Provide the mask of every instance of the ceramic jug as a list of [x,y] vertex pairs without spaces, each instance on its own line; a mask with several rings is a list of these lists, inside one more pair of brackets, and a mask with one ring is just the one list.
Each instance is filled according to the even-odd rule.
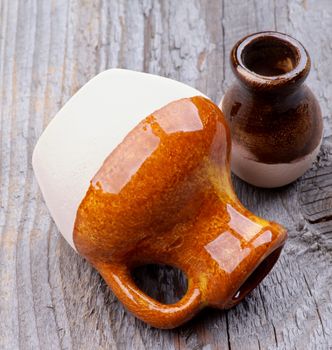
[[223,112],[230,125],[232,136],[232,171],[242,179],[251,184],[262,187],[277,187],[285,185],[295,180],[310,168],[319,151],[322,138],[322,120],[320,107],[312,92],[304,82],[310,70],[310,58],[307,51],[299,41],[285,34],[274,32],[262,32],[247,36],[236,43],[231,52],[230,63],[236,78],[235,82],[227,91],[220,105]]
[[[266,275],[276,262],[286,239],[285,229],[276,223],[259,218],[244,208],[235,195],[230,178],[230,157],[231,141],[229,128],[220,109],[200,92],[176,81],[143,73],[121,70],[109,70],[92,79],[68,102],[51,122],[38,141],[33,154],[33,167],[47,205],[59,229],[73,248],[96,268],[119,299],[134,315],[153,326],[161,328],[172,328],[180,325],[191,318],[204,307],[229,308],[241,301]],[[187,275],[188,290],[181,300],[174,304],[167,305],[154,300],[137,287],[130,273],[138,265],[161,263],[179,268]]]

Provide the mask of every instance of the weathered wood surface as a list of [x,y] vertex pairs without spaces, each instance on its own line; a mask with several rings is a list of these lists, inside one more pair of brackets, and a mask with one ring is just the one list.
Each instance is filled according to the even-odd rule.
[[[328,0],[265,0],[154,1],[60,0],[0,0],[0,220],[0,349],[263,349],[327,349],[332,346],[332,129],[332,2]],[[281,258],[272,272],[252,294],[237,307],[227,312],[208,309],[187,325],[173,331],[162,331],[150,328],[125,311],[95,271],[66,244],[59,234],[48,213],[33,175],[30,159],[35,142],[49,121],[74,92],[98,72],[111,67],[122,67],[155,73],[181,80],[198,88],[218,101],[233,78],[228,63],[229,51],[234,42],[247,33],[269,29],[276,29],[293,35],[303,42],[312,56],[313,66],[308,82],[318,97],[323,111],[325,126],[324,144],[316,164],[304,177],[286,188],[271,191],[256,189],[234,178],[237,193],[246,206],[256,213],[284,224],[289,229],[289,240]],[[166,299],[177,292],[182,283],[177,273],[167,270],[157,271],[149,269],[138,276],[141,283]]]

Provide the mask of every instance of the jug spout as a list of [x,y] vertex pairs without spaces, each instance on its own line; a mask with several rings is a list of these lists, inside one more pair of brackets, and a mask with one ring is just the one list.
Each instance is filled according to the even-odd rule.
[[269,225],[261,228],[254,236],[249,224],[245,231],[237,230],[230,228],[216,237],[212,242],[208,243],[205,247],[211,258],[211,269],[212,273],[210,277],[211,285],[206,296],[207,303],[212,306],[224,309],[230,308],[237,304],[259,284],[263,280],[273,267],[278,259],[287,237],[287,232],[283,227],[275,223],[269,223]]
[[234,306],[240,302],[253,290],[257,287],[260,282],[264,279],[274,266],[278,259],[282,251],[283,245],[277,248],[264,259],[254,270],[238,289],[229,301],[225,304],[225,309],[228,309]]

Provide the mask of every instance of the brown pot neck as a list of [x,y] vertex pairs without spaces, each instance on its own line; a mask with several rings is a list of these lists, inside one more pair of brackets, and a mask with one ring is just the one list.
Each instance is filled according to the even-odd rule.
[[278,93],[290,93],[297,89],[305,80],[310,70],[311,61],[308,53],[301,43],[288,35],[276,32],[261,32],[247,36],[236,43],[231,52],[231,66],[236,77],[247,89],[254,93],[266,93],[271,94]]

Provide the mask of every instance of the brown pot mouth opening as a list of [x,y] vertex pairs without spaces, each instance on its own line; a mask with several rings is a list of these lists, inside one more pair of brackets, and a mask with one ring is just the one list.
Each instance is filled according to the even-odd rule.
[[248,36],[240,40],[233,48],[231,54],[231,59],[232,67],[237,77],[247,85],[255,88],[262,89],[285,86],[303,82],[310,70],[310,58],[306,50],[300,42],[288,35],[276,32],[260,32]]

